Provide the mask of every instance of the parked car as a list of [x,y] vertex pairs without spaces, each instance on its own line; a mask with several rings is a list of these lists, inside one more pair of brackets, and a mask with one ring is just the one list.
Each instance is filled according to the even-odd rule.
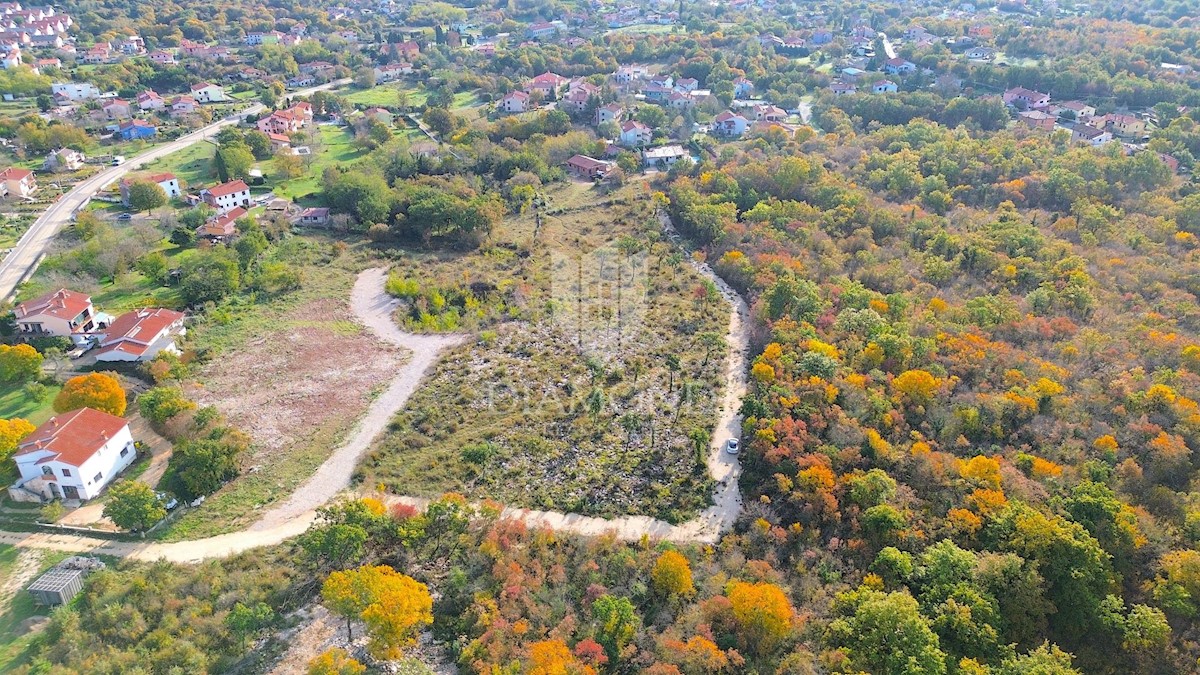
[[126,213],[121,213],[117,218],[118,220],[127,221],[132,219],[132,214]]
[[738,454],[739,450],[739,440],[736,438],[732,438],[727,441],[726,448],[727,452],[734,455]]
[[173,510],[179,505],[177,498],[165,492],[157,492],[156,494],[159,499],[167,510]]
[[118,155],[113,157],[111,164],[113,166],[118,166],[122,165],[125,161],[125,157]]

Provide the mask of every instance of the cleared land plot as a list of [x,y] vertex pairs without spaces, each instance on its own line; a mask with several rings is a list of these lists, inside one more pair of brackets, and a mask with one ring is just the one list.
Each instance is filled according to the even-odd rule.
[[385,387],[405,357],[401,350],[380,342],[352,320],[348,298],[357,271],[367,263],[352,253],[334,254],[332,242],[295,236],[274,254],[303,270],[303,289],[277,298],[222,306],[194,326],[188,343],[205,361],[196,370],[197,389],[192,394],[204,405],[214,405],[227,416],[231,424],[249,434],[254,442],[251,453],[242,463],[249,470],[157,534],[168,541],[207,536],[249,525],[257,519],[259,510],[288,495],[324,461],[366,409],[374,395]]
[[[382,484],[395,493],[434,495],[450,490],[515,505],[601,515],[640,514],[683,521],[707,505],[711,484],[700,458],[708,444],[695,439],[711,431],[722,386],[727,310],[719,300],[694,300],[694,290],[703,286],[667,243],[659,242],[646,197],[633,185],[605,198],[587,183],[547,188],[550,206],[535,241],[533,216],[509,218],[494,234],[491,248],[464,256],[416,256],[397,265],[425,285],[471,287],[484,310],[501,302],[510,318],[446,355],[360,470],[365,485]],[[671,370],[671,355],[679,357],[678,371]],[[410,319],[413,312],[401,309],[402,322]]]
[[320,179],[326,167],[346,164],[363,156],[366,152],[354,144],[353,132],[349,128],[330,125],[318,125],[313,137],[316,142],[311,146],[313,154],[305,160],[305,172],[300,176],[290,180],[275,182],[274,160],[259,162],[268,178],[268,183],[276,195],[296,201],[306,201],[320,191]]
[[191,188],[201,187],[215,182],[215,175],[212,171],[212,159],[216,146],[210,142],[202,141],[150,163],[142,169],[147,172],[169,172],[173,173]]
[[[418,107],[425,106],[427,95],[424,89],[411,87],[402,82],[389,82],[367,89],[338,92],[349,102],[354,105],[392,107],[401,105]],[[402,100],[401,93],[405,94]]]

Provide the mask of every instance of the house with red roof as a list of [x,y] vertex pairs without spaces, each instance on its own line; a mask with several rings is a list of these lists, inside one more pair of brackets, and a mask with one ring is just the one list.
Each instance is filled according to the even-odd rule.
[[20,443],[13,457],[20,477],[9,489],[9,496],[18,501],[85,500],[94,498],[137,458],[135,445],[126,419],[87,407],[50,418]]
[[146,90],[137,95],[136,102],[140,110],[144,111],[153,110],[162,110],[166,105],[165,100],[157,93],[152,90]]
[[182,194],[181,186],[176,175],[169,172],[164,172],[145,176],[132,177],[121,180],[119,186],[122,202],[125,206],[129,207],[129,188],[136,181],[143,180],[155,183],[161,187],[169,200],[179,198]]
[[550,99],[557,95],[559,89],[565,86],[569,83],[570,79],[548,71],[533,78],[525,87],[525,91],[531,93],[535,90],[540,91],[545,99]]
[[635,120],[630,120],[623,122],[620,126],[620,131],[619,140],[620,144],[626,147],[640,147],[649,144],[653,138],[653,130],[648,126]]
[[0,172],[0,184],[2,184],[2,196],[12,196],[20,198],[28,198],[37,190],[37,183],[32,171],[15,167],[9,167]]
[[180,312],[158,308],[145,308],[128,312],[117,317],[104,332],[99,349],[93,352],[97,361],[114,362],[137,362],[153,360],[160,352],[181,353],[174,342],[187,331],[183,324],[185,316]]
[[594,179],[605,177],[616,165],[612,162],[599,160],[586,156],[577,154],[572,157],[566,162],[566,166],[569,172],[577,177]]
[[199,103],[208,103],[223,102],[228,100],[222,87],[207,82],[203,82],[191,86],[191,94]]
[[18,304],[13,311],[19,334],[25,337],[40,337],[51,336],[71,338],[77,344],[85,342],[88,336],[99,328],[95,312],[90,296],[65,289],[60,289]]
[[237,235],[236,220],[247,214],[247,210],[240,205],[224,213],[210,219],[196,230],[197,237],[212,243],[228,242]]
[[222,213],[228,212],[238,207],[250,208],[250,193],[249,186],[242,180],[234,180],[201,191],[200,196],[202,200]]
[[750,120],[740,114],[726,111],[719,114],[713,121],[711,127],[711,133],[714,135],[729,138],[734,138],[739,137],[745,133],[750,124]]
[[525,112],[529,109],[530,95],[523,91],[514,91],[504,96],[498,104],[498,109],[507,113],[521,113]]

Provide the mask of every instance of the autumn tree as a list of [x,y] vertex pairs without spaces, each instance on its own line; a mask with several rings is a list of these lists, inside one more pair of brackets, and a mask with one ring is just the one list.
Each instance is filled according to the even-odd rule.
[[734,580],[726,588],[726,595],[730,601],[734,618],[737,624],[739,641],[750,651],[761,656],[770,653],[791,635],[795,621],[795,612],[788,598],[781,588],[771,583],[749,583]]
[[656,591],[664,596],[671,597],[689,597],[695,593],[690,565],[686,557],[675,551],[669,550],[663,552],[656,561],[651,573],[651,580]]
[[903,372],[896,376],[892,382],[892,387],[898,399],[907,400],[915,405],[922,406],[929,403],[933,395],[940,386],[940,381],[927,371],[917,369]]
[[610,662],[615,663],[619,660],[621,653],[633,638],[642,622],[629,598],[605,594],[595,600],[592,606],[592,615],[596,623],[597,641],[604,647]]
[[582,663],[562,640],[545,640],[532,643],[529,647],[529,667],[525,672],[529,675],[595,675],[595,671],[592,667]]
[[5,464],[15,451],[22,440],[34,431],[36,427],[25,419],[17,418],[0,420],[0,464]]
[[166,516],[166,509],[151,487],[145,483],[133,480],[120,480],[108,488],[108,500],[104,504],[103,515],[119,527],[132,531],[143,531]]
[[0,381],[9,382],[21,382],[33,379],[40,375],[43,361],[43,355],[30,345],[22,343],[15,345],[0,345]]
[[398,573],[389,566],[365,566],[353,570],[333,572],[322,585],[322,598],[330,609],[346,618],[348,635],[351,629],[351,621],[356,618],[363,619],[371,639],[371,650],[381,658],[398,659],[402,648],[411,643],[420,627],[432,623],[432,599],[426,586],[407,576]]
[[105,373],[96,372],[70,378],[63,386],[52,405],[58,413],[68,412],[84,407],[88,407],[118,416],[123,416],[127,405],[125,392],[115,376]]
[[346,650],[336,647],[332,647],[309,661],[307,675],[361,675],[366,672],[366,667],[356,660],[352,658]]
[[168,198],[162,187],[157,183],[147,180],[136,180],[128,185],[128,203],[131,209],[138,212],[149,212],[166,204]]

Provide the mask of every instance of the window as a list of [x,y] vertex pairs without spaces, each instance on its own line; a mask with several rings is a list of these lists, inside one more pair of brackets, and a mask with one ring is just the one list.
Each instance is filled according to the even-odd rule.
[[102,478],[102,473],[98,473],[94,478],[93,481],[95,482],[99,482]]
[[65,468],[61,470],[64,477],[71,477],[71,470]]
[[122,449],[119,454],[120,457],[124,457],[128,455],[129,451],[129,448],[127,446],[123,448]]
[[47,466],[43,466],[42,471],[43,475],[49,476],[53,476],[53,471],[51,467]]

